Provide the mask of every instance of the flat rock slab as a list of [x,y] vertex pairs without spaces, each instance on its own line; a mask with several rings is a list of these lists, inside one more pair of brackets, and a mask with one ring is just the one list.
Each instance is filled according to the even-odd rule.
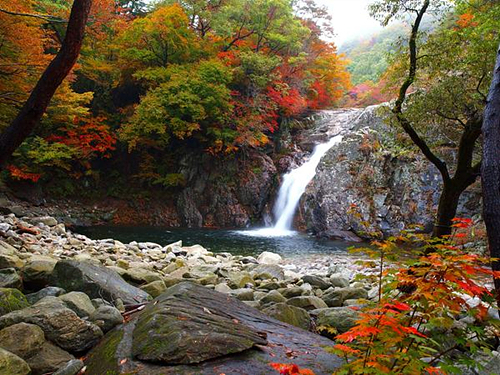
[[[266,316],[259,311],[226,294],[219,293],[199,285],[187,282],[183,282],[170,288],[128,323],[108,333],[100,344],[91,351],[86,362],[88,375],[95,375],[105,373],[109,375],[130,373],[147,375],[188,374],[218,375],[223,373],[227,374],[266,375],[274,373],[268,363],[276,362],[285,363],[294,363],[301,367],[313,370],[316,375],[330,374],[343,363],[341,359],[325,351],[324,347],[332,346],[333,342],[325,338]],[[158,363],[159,356],[154,359],[157,363],[152,363],[150,358],[143,357],[145,342],[153,343],[161,340],[182,341],[182,335],[191,341],[187,347],[179,347],[177,351],[191,353],[194,359],[198,355],[207,357],[206,352],[212,350],[212,355],[219,355],[226,351],[226,355],[198,363],[169,365]],[[229,333],[232,339],[240,335],[241,340],[236,354],[230,341],[222,352],[218,350],[225,344],[217,341]],[[161,330],[165,321],[181,336],[168,338],[169,329]],[[164,346],[171,357],[174,346],[166,342]],[[152,345],[152,353],[162,353],[158,346]],[[195,342],[195,339],[213,340],[206,342]],[[174,313],[180,323],[173,323]],[[145,336],[145,332],[149,333],[150,338]],[[185,331],[179,332],[181,326]]]
[[103,298],[110,302],[120,299],[126,304],[136,304],[145,302],[151,298],[146,292],[129,284],[116,272],[101,265],[86,261],[63,260],[56,263],[53,274],[54,283],[58,286],[63,288],[67,291],[79,291],[85,293],[91,298]]

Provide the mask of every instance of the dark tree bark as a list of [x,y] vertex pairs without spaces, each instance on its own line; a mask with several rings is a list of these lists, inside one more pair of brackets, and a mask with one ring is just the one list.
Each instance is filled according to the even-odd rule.
[[423,154],[439,171],[443,180],[443,188],[440,198],[433,233],[435,237],[442,237],[451,234],[452,228],[452,219],[455,218],[460,196],[480,175],[480,164],[473,165],[473,157],[475,144],[481,133],[482,116],[471,115],[464,128],[458,149],[457,162],[455,174],[451,176],[446,163],[434,153],[424,139],[420,136],[404,113],[403,108],[409,89],[414,82],[417,74],[417,63],[418,59],[417,40],[421,22],[430,4],[430,0],[426,0],[422,5],[412,26],[409,42],[410,61],[408,75],[400,88],[398,97],[392,110],[398,123]]
[[[483,198],[483,215],[487,230],[490,254],[493,259],[491,268],[495,271],[500,271],[500,227],[500,46],[499,48],[493,78],[488,97],[484,116],[483,129],[483,153],[482,176]],[[495,288],[497,292],[497,301],[500,306],[500,280],[495,278]]]
[[30,96],[17,116],[10,125],[0,136],[0,166],[4,164],[7,159],[31,133],[45,112],[55,92],[75,64],[80,52],[83,40],[85,26],[87,22],[92,2],[92,0],[74,0],[65,37],[59,52],[49,65],[37,83]]

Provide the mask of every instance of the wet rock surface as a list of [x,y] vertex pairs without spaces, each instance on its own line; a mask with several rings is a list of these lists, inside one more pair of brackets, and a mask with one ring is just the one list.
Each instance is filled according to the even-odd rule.
[[134,304],[146,301],[151,298],[147,293],[127,283],[113,270],[89,261],[82,261],[65,260],[57,262],[54,269],[53,282],[68,291],[82,291],[92,298],[97,298],[101,297],[112,302],[119,299],[125,303]]
[[[252,345],[241,353],[221,358],[216,358],[222,353],[215,350],[212,354],[214,358],[201,363],[188,366],[181,365],[161,366],[152,364],[147,361],[138,361],[134,359],[137,330],[141,331],[141,320],[150,318],[152,313],[162,314],[161,309],[153,306],[140,314],[137,319],[114,331],[92,351],[86,364],[90,374],[97,370],[118,373],[133,372],[139,370],[141,374],[185,374],[192,373],[215,374],[225,373],[270,374],[269,362],[288,361],[287,353],[294,352],[297,356],[296,361],[299,366],[310,368],[318,374],[329,374],[340,364],[340,359],[326,354],[321,345],[332,345],[330,341],[311,333],[275,320],[233,298],[192,283],[183,283],[171,288],[157,299],[158,304],[174,305],[174,311],[178,306],[182,306],[181,314],[193,313],[195,320],[208,323],[208,327],[212,327],[212,338],[208,332],[207,342],[218,339],[218,325],[220,321],[233,321],[232,326],[239,328],[231,334],[235,334],[243,326],[250,334]],[[206,351],[211,349],[202,348],[190,350]],[[231,350],[228,346],[225,350]],[[101,367],[105,363],[107,367]]]

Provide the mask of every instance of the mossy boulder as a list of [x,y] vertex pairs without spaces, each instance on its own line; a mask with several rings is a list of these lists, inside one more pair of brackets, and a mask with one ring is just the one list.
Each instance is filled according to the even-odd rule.
[[14,354],[0,347],[0,374],[17,375],[27,375],[31,373],[31,370],[27,363],[21,358]]
[[[332,346],[333,342],[325,338],[272,318],[264,314],[227,294],[223,294],[194,283],[183,282],[170,288],[141,312],[137,313],[130,321],[109,332],[105,337],[89,354],[86,360],[87,373],[112,375],[125,374],[163,375],[194,374],[212,375],[227,374],[269,374],[270,362],[290,363],[289,352],[300,352],[300,356],[293,360],[300,367],[309,368],[317,374],[333,373],[342,363],[341,359],[326,352],[323,348]],[[190,362],[198,362],[201,354],[204,358],[210,350],[213,356],[227,351],[227,355],[216,357],[197,363],[183,364],[165,363],[161,358],[169,353],[173,363],[179,360]],[[241,342],[236,344],[241,349],[242,342],[258,341],[262,343],[236,353],[229,345],[241,335]],[[143,349],[147,349],[149,359],[141,360],[139,356]],[[226,335],[231,335],[230,341],[226,342]],[[177,355],[169,349],[178,351]],[[158,336],[154,337],[153,332],[157,332]],[[148,331],[151,335],[146,337]]]
[[291,306],[285,303],[279,303],[263,309],[262,312],[267,315],[281,321],[303,329],[308,330],[311,328],[311,320],[309,315],[306,310],[293,306]]
[[33,375],[41,375],[51,373],[57,370],[63,365],[74,358],[72,355],[49,342],[45,340],[45,335],[41,328],[33,324],[19,323],[0,330],[0,347],[7,350],[25,360],[31,369]]
[[343,333],[347,331],[351,328],[356,325],[356,321],[360,318],[360,313],[354,309],[347,307],[337,307],[335,308],[331,308],[321,309],[317,311],[312,311],[311,314],[317,316],[317,320],[316,322],[318,327],[334,328],[338,333]]
[[26,298],[22,292],[17,289],[9,288],[0,288],[0,316],[9,313],[13,311],[19,310],[30,306]]
[[209,306],[205,307],[192,301],[179,297],[186,283],[182,283],[168,290],[147,307],[138,319],[133,335],[133,341],[132,352],[135,357],[142,360],[167,364],[192,364],[246,350],[257,344],[264,345],[268,342],[256,331],[240,323],[222,315],[212,313]]

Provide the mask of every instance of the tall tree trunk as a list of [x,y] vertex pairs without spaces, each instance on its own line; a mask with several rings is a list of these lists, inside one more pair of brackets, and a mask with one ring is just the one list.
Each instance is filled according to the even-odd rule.
[[457,189],[451,181],[444,183],[439,201],[438,209],[436,218],[436,222],[434,226],[433,235],[435,237],[441,237],[452,234],[452,219],[456,217],[457,210],[460,196],[463,191],[462,189]]
[[[500,46],[499,48],[493,78],[488,97],[484,116],[483,129],[483,153],[482,176],[483,198],[483,215],[487,230],[490,254],[493,259],[492,264],[493,271],[500,271],[500,229]],[[497,294],[497,301],[500,306],[500,280],[495,278],[495,287]]]
[[65,37],[61,47],[55,58],[51,62],[37,83],[30,96],[16,117],[11,124],[0,136],[0,166],[3,164],[29,135],[33,130],[45,112],[55,92],[62,82],[70,72],[76,62],[80,52],[83,40],[85,26],[87,22],[92,2],[92,0],[74,0]]

